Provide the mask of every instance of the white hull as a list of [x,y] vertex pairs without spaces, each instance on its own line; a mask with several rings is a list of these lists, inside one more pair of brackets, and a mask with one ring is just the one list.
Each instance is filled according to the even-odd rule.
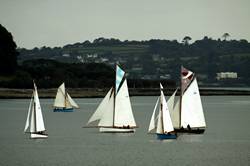
[[34,133],[31,133],[30,138],[33,139],[46,138],[49,136],[47,135],[38,134]]
[[106,128],[102,127],[98,130],[101,132],[108,133],[130,133],[135,132],[135,129],[131,129],[119,128]]

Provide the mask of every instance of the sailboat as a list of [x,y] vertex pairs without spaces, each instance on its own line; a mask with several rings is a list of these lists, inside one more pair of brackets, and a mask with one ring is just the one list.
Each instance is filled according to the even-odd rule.
[[57,92],[56,97],[54,103],[54,112],[73,112],[74,109],[72,108],[79,108],[79,107],[76,103],[67,92],[65,88],[65,84],[63,82],[58,89]]
[[194,133],[199,134],[204,133],[206,126],[205,118],[204,116],[202,104],[200,95],[197,80],[195,75],[196,74],[191,71],[187,69],[182,66],[181,69],[181,88],[180,97],[176,104],[171,112],[171,117],[174,123],[174,127],[177,132],[181,132]]
[[[163,92],[163,88],[161,84],[160,85],[160,91],[161,93],[156,102],[154,109],[149,126],[148,131],[148,133],[152,133],[154,130],[157,135],[157,138],[160,139],[176,139],[177,137],[176,132],[175,134],[174,129],[170,115],[168,105],[170,105],[170,102],[169,104],[167,103]],[[159,112],[157,116],[155,114],[157,107],[159,108]]]
[[[115,85],[108,92],[94,113],[90,118],[88,122],[86,127],[98,127],[100,132],[125,133],[134,132],[137,127],[133,114],[127,85],[127,80],[125,76],[125,72],[117,65],[116,66],[116,74]],[[97,122],[97,124],[93,125],[94,122]]]
[[27,119],[26,122],[24,130],[25,133],[30,133],[30,138],[34,139],[37,138],[47,138],[48,136],[49,135],[45,134],[45,129],[43,117],[38,95],[37,88],[34,82],[34,88],[28,111]]

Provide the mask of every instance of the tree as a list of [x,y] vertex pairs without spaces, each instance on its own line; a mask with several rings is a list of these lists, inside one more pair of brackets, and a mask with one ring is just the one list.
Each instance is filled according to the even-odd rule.
[[225,33],[222,35],[222,39],[223,37],[225,41],[228,37],[230,37],[229,33]]
[[183,44],[184,42],[184,45],[189,45],[189,41],[193,39],[192,38],[188,36],[185,36],[182,41]]
[[5,27],[4,27],[0,24],[0,61],[0,74],[3,75],[7,75],[12,74],[16,71],[17,67],[17,59],[18,53],[16,50],[16,45],[10,32],[7,31]]

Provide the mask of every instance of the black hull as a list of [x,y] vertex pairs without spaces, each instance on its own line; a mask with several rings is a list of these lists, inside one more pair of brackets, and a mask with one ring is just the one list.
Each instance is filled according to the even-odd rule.
[[198,129],[200,128],[194,129],[186,129],[182,128],[180,129],[176,129],[174,130],[178,133],[183,133],[198,134],[203,134],[205,131],[205,129]]

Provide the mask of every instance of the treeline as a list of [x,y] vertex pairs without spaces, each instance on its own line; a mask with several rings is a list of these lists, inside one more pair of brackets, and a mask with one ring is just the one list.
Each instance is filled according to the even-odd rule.
[[44,88],[53,88],[58,87],[63,81],[69,87],[75,88],[80,87],[97,87],[101,88],[105,87],[110,86],[113,80],[114,74],[113,70],[109,66],[102,64],[67,64],[58,62],[51,60],[47,60],[41,59],[39,60],[34,60],[26,61],[18,67],[18,69],[14,75],[10,79],[6,80],[1,80],[0,87],[17,88],[31,88],[33,80],[35,80],[39,87]]
[[[237,40],[229,39],[229,34],[221,39],[213,39],[206,36],[203,39],[192,42],[192,38],[188,36],[184,37],[182,42],[178,42],[177,40],[163,40],[155,39],[144,41],[121,41],[118,39],[113,39],[99,38],[91,42],[87,40],[81,43],[69,44],[62,47],[57,47],[53,48],[47,47],[35,48],[30,50],[24,49],[19,49],[20,53],[19,60],[21,63],[23,60],[40,58],[49,59],[54,59],[58,61],[72,63],[85,63],[90,61],[89,55],[94,54],[98,55],[98,58],[108,58],[108,61],[102,63],[111,64],[119,61],[134,79],[143,77],[143,75],[156,75],[160,76],[165,74],[169,74],[173,80],[178,81],[179,78],[180,66],[183,65],[199,74],[201,76],[199,79],[202,83],[207,84],[219,83],[216,79],[216,73],[221,72],[237,72],[239,77],[238,81],[238,85],[250,85],[250,75],[248,71],[250,64],[250,44],[246,39]],[[138,72],[131,70],[139,66],[143,70]],[[79,61],[76,57],[81,57],[83,61]],[[71,57],[62,57],[67,54]],[[95,61],[95,58],[90,60]]]
[[[11,88],[32,88],[33,86],[32,82],[35,81],[37,85],[41,88],[56,88],[63,82],[65,82],[66,86],[72,88],[109,88],[114,85],[115,72],[114,68],[111,67],[104,64],[97,64],[93,63],[87,64],[74,64],[62,63],[52,60],[48,60],[40,59],[38,60],[34,60],[26,61],[21,65],[18,68],[15,74],[14,74],[6,80],[0,80],[0,87]],[[128,80],[129,88],[153,88],[159,86],[159,80],[135,80],[131,79],[133,80]],[[173,81],[163,80],[163,84],[167,84],[171,87],[175,87],[175,82]]]

